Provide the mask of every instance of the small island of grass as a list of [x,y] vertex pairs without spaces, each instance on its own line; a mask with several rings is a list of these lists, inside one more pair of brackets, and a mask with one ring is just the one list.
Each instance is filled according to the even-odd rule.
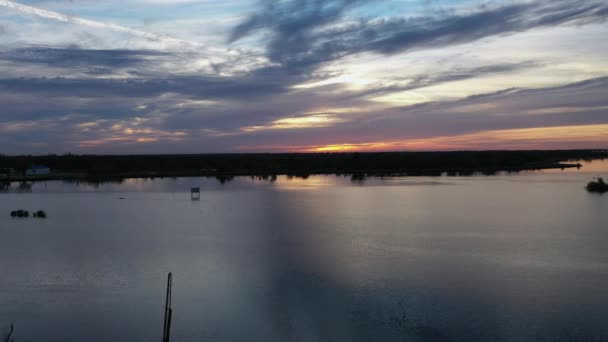
[[[30,213],[26,210],[21,209],[19,210],[14,210],[10,212],[10,216],[14,218],[26,218],[30,217]],[[43,219],[47,217],[47,216],[46,212],[42,210],[39,210],[35,212],[34,211],[32,216],[36,218],[41,218]]]
[[592,181],[587,184],[586,188],[589,192],[593,192],[600,193],[608,192],[608,183],[603,182],[605,181],[601,177],[596,180],[598,181]]
[[29,212],[26,210],[13,210],[15,211],[11,211],[11,217],[15,217],[22,218],[29,217]]
[[39,218],[45,218],[47,217],[46,213],[42,210],[39,210],[33,214],[34,217]]

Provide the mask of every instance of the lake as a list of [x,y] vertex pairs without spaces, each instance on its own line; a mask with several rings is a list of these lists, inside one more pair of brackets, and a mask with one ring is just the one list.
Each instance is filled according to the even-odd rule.
[[[167,272],[173,272],[173,341],[574,341],[608,337],[608,195],[586,193],[583,186],[595,176],[608,176],[608,160],[586,162],[582,168],[466,177],[390,177],[359,180],[336,176],[311,176],[306,179],[280,176],[274,181],[238,177],[224,185],[212,178],[128,179],[120,183],[93,184],[58,181],[39,182],[22,191],[16,183],[0,194],[0,328],[15,322],[15,342],[44,341],[161,341]],[[9,212],[16,209],[45,210],[49,218],[11,219]],[[190,187],[201,187],[201,200],[190,200]]]

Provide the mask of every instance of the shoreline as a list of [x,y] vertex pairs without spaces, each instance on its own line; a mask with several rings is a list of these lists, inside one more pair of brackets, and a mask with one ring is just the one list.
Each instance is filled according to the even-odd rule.
[[215,177],[222,183],[234,177],[244,176],[265,178],[283,175],[305,178],[311,175],[346,175],[358,179],[370,176],[424,176],[490,174],[501,172],[516,172],[551,169],[562,169],[580,167],[579,161],[608,158],[608,150],[578,150],[522,151],[473,151],[439,152],[316,153],[300,154],[295,153],[277,154],[210,154],[188,155],[88,155],[0,156],[0,182],[30,182],[56,180],[75,181],[108,181],[131,178],[198,177]]
[[359,169],[345,170],[315,169],[294,171],[295,170],[282,170],[268,171],[264,170],[254,171],[249,170],[226,172],[202,171],[191,170],[159,171],[120,172],[106,173],[66,172],[53,173],[45,175],[0,177],[0,182],[19,182],[66,181],[106,181],[126,179],[157,178],[187,178],[206,177],[210,178],[252,177],[263,177],[282,176],[305,177],[316,175],[339,175],[372,177],[395,176],[407,176],[411,177],[422,176],[440,176],[444,174],[459,176],[468,176],[476,174],[486,174],[490,175],[503,172],[541,171],[539,170],[557,169],[578,168],[583,166],[579,163],[572,163],[556,162],[514,167],[472,168],[445,168],[423,169],[410,168],[406,169],[373,169],[363,170]]

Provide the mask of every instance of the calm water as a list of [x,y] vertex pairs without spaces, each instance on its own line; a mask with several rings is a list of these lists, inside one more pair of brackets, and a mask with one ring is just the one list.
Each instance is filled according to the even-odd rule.
[[[28,193],[14,189],[0,193],[0,326],[15,321],[15,341],[161,341],[166,273],[174,273],[174,310],[173,341],[495,341],[580,340],[587,337],[608,337],[608,195],[589,194],[582,188],[594,175],[608,176],[608,161],[595,161],[579,170],[553,171],[491,176],[387,178],[353,182],[348,178],[318,175],[305,179],[280,177],[274,182],[239,178],[223,185],[213,179],[126,180],[121,184],[92,185],[60,182],[36,183]],[[10,209],[46,210],[48,219],[10,219]],[[189,187],[201,186],[201,201],[190,201]]]

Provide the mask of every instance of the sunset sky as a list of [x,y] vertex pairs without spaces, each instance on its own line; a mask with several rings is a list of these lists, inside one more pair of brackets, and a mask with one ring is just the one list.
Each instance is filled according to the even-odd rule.
[[0,154],[92,153],[163,153],[454,150],[608,148],[608,0],[461,1],[417,0],[119,0],[0,0]]

